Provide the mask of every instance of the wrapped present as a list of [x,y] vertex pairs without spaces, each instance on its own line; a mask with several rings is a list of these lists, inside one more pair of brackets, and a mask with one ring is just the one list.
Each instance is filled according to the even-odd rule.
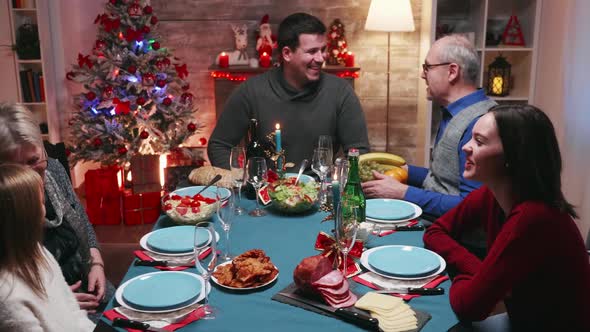
[[148,224],[156,222],[160,214],[160,209],[161,191],[154,192],[133,193],[130,189],[123,192],[123,216],[125,225]]
[[133,193],[156,192],[161,190],[160,177],[160,166],[159,155],[136,155],[131,158],[132,186]]
[[92,224],[119,224],[121,221],[121,168],[114,166],[110,167],[97,169],[87,171],[85,175],[85,188],[87,212],[89,219]]

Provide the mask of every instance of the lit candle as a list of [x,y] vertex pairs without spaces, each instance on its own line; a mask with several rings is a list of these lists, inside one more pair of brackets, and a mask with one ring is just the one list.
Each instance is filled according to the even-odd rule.
[[[281,135],[280,124],[277,123],[275,126],[275,135],[276,151],[277,153],[281,151],[282,149]],[[282,171],[282,160],[280,157],[277,161],[277,169],[278,171]]]
[[335,173],[333,177],[332,183],[333,207],[333,211],[335,217],[336,213],[340,199],[340,182],[339,182],[337,173]]
[[271,66],[271,61],[269,53],[263,52],[259,60],[260,67],[264,67],[266,68]]
[[218,64],[220,68],[227,68],[229,65],[229,55],[224,52],[223,52],[219,55]]
[[354,54],[352,52],[348,52],[345,58],[345,66],[348,67],[354,67],[354,59],[355,61]]
[[501,95],[503,90],[503,79],[501,76],[497,76],[493,78],[492,87],[492,93],[495,95]]

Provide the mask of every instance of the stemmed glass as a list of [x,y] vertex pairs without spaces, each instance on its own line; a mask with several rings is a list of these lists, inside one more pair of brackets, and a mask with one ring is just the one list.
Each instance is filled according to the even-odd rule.
[[[217,265],[218,259],[216,247],[216,234],[213,223],[209,222],[201,222],[196,224],[194,232],[194,239],[195,267],[204,280],[205,301],[204,308],[205,315],[202,319],[215,319],[216,315],[217,309],[209,304],[208,295],[208,291],[210,287],[209,282],[212,273]],[[212,252],[202,259],[199,259],[199,254],[209,246]],[[202,241],[204,233],[208,240],[206,241]]]
[[225,234],[226,244],[225,253],[221,256],[221,260],[228,261],[232,259],[230,248],[230,232],[233,220],[236,215],[235,199],[234,195],[230,195],[225,201],[222,201],[223,195],[225,188],[217,187],[217,199],[218,203],[217,208],[217,216],[221,224],[223,230]]
[[241,206],[241,189],[243,185],[246,180],[245,176],[246,160],[246,155],[244,147],[235,146],[237,147],[232,147],[230,155],[230,167],[235,196],[237,194],[237,201],[235,204],[235,213],[238,215],[242,215],[246,212]]
[[261,187],[266,184],[268,178],[267,171],[267,166],[265,158],[261,157],[253,157],[248,160],[247,166],[248,176],[248,182],[251,183],[255,190],[256,196],[256,209],[251,211],[248,215],[257,217],[266,215],[266,212],[260,208],[259,201],[259,195],[258,193]]
[[330,165],[332,164],[333,160],[333,151],[332,140],[331,136],[327,135],[320,135],[318,139],[317,149],[318,148],[323,148],[327,149],[329,154],[328,156]]
[[336,218],[336,241],[339,249],[343,255],[344,262],[343,269],[343,273],[346,278],[347,275],[347,259],[349,251],[351,250],[356,240],[360,219],[360,210],[358,205],[352,205],[346,201],[342,201],[337,209]]
[[313,155],[311,169],[317,174],[320,179],[320,183],[321,187],[319,197],[320,204],[324,204],[326,200],[326,196],[325,183],[326,178],[331,166],[331,162],[330,157],[331,154],[329,150],[325,148],[316,148]]

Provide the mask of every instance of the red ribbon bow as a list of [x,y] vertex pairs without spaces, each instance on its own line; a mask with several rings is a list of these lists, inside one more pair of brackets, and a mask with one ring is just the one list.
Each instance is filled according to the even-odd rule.
[[90,55],[84,56],[80,53],[78,55],[78,63],[79,67],[81,67],[85,64],[87,65],[90,70],[93,66],[93,64],[92,62],[89,58]]
[[[335,239],[324,232],[320,232],[316,238],[315,249],[323,252],[322,255],[328,258],[333,263],[336,258],[338,261],[338,269],[343,272],[344,266],[344,261]],[[361,272],[361,268],[360,267],[353,258],[360,258],[363,250],[363,243],[357,239],[347,256],[347,270],[345,274],[346,277],[351,277]]]
[[137,31],[131,28],[129,28],[126,30],[125,37],[126,41],[129,42],[136,40],[134,41],[139,41],[143,39],[143,36],[141,31]]
[[185,64],[184,64],[180,66],[179,65],[175,65],[175,68],[179,77],[182,79],[186,78],[188,75],[187,65]]
[[115,108],[115,112],[117,115],[122,114],[126,115],[130,113],[130,101],[124,101],[126,102],[121,101],[117,98],[114,98],[112,103],[116,105]]

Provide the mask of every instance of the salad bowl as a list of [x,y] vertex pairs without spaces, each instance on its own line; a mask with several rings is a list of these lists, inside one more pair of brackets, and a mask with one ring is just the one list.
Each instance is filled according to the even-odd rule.
[[287,173],[283,179],[276,180],[268,186],[268,193],[271,200],[271,209],[277,212],[287,214],[299,214],[307,212],[317,206],[319,186],[311,176],[305,175],[301,175],[299,182],[295,184],[297,174],[291,173]]

